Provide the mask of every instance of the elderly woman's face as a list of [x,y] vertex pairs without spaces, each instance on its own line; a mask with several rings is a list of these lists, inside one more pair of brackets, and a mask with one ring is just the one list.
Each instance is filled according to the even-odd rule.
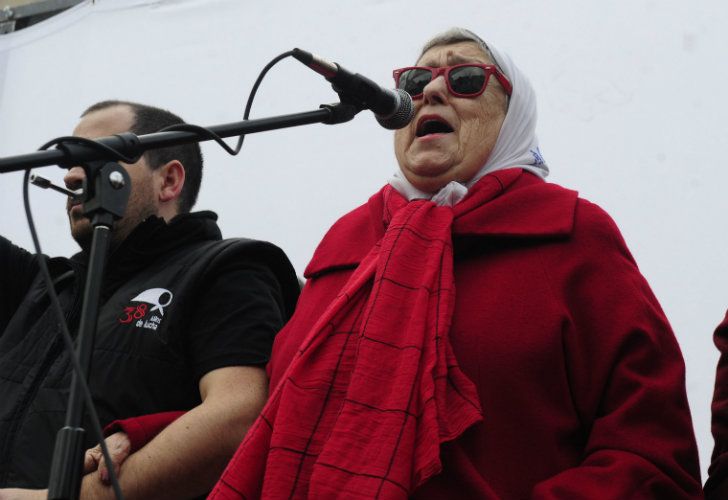
[[[442,74],[427,84],[421,98],[415,101],[415,117],[408,127],[397,130],[395,134],[395,154],[401,170],[410,183],[422,191],[435,192],[453,180],[465,182],[471,179],[485,163],[494,146],[506,113],[507,99],[505,92],[495,78],[491,77],[484,92],[475,98],[457,97],[450,94]],[[449,45],[433,47],[422,55],[417,65],[435,67],[450,66],[467,62],[492,63],[476,43],[461,42]],[[424,126],[427,122],[432,120],[446,123],[446,127]]]

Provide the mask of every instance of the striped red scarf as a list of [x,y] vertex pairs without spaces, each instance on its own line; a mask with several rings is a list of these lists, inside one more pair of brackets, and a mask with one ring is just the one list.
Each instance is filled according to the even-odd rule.
[[384,201],[382,218],[386,229],[384,236],[369,252],[313,328],[210,496],[214,499],[241,498],[406,498],[419,486],[441,470],[440,444],[454,439],[482,418],[475,386],[459,369],[448,336],[455,299],[452,240],[453,226],[461,215],[470,220],[475,210],[500,193],[503,187],[495,176],[488,176],[456,207],[440,207],[425,199],[408,202],[390,186],[383,188]]

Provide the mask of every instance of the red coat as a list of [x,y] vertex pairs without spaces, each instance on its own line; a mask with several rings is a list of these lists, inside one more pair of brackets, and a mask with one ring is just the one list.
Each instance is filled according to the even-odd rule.
[[[444,472],[418,490],[415,498],[478,498],[489,488],[503,498],[613,499],[640,498],[702,498],[696,445],[685,392],[683,359],[666,317],[638,269],[613,221],[599,207],[577,197],[576,193],[545,182],[530,174],[509,170],[493,173],[496,177],[521,175],[503,194],[489,202],[489,210],[479,222],[454,235],[456,302],[450,338],[461,368],[476,385],[485,418],[457,440],[442,447]],[[308,280],[291,321],[277,336],[269,368],[271,388],[275,387],[307,332],[348,279],[356,265],[382,235],[382,192],[339,220],[324,237],[305,273]]]
[[721,354],[717,369],[714,395],[712,403],[712,432],[715,442],[712,458],[712,462],[709,469],[709,477],[705,487],[706,498],[713,500],[720,500],[728,498],[728,312],[726,317],[714,332],[714,341]]

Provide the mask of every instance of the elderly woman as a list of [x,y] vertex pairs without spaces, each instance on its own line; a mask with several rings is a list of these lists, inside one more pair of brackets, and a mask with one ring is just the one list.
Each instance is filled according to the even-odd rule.
[[396,84],[413,96],[417,112],[411,125],[395,133],[395,153],[401,171],[364,205],[341,218],[325,236],[304,273],[308,279],[291,322],[278,334],[269,366],[271,398],[211,494],[211,498],[596,498],[701,498],[697,453],[685,391],[683,359],[665,316],[608,215],[573,192],[542,181],[548,171],[535,138],[536,107],[532,87],[511,61],[468,30],[453,29],[427,42],[415,66],[394,71]]
[[468,31],[455,28],[427,42],[415,66],[394,71],[395,83],[415,99],[416,115],[411,124],[395,133],[395,153],[401,171],[364,205],[341,218],[324,237],[305,272],[308,280],[293,318],[277,336],[270,365],[271,399],[213,491],[211,498],[375,498],[701,498],[697,453],[684,386],[684,362],[669,324],[608,214],[576,193],[542,181],[548,171],[534,137],[536,110],[533,89],[511,60]]

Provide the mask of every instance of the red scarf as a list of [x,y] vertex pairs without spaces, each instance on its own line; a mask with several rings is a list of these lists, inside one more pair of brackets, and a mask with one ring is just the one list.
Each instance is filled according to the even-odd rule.
[[[498,176],[485,176],[456,207],[440,207],[425,199],[408,202],[389,185],[369,201],[383,196],[382,221],[386,229],[382,238],[367,254],[339,294],[320,317],[209,497],[213,499],[244,498],[406,498],[419,486],[441,471],[440,444],[454,439],[482,418],[475,386],[459,369],[448,337],[455,299],[452,240],[453,226],[460,216],[472,220],[473,212],[504,190]],[[505,176],[512,183],[521,170]]]

